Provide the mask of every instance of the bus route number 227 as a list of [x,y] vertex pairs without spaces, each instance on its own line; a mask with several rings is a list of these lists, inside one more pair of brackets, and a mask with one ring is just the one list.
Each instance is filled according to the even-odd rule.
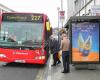
[[41,20],[41,16],[36,16],[32,15],[32,21],[37,21]]

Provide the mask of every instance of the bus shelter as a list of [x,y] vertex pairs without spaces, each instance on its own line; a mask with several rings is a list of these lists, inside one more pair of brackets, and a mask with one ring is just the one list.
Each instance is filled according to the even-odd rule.
[[100,43],[99,43],[100,25],[100,16],[74,16],[70,18],[66,24],[65,27],[66,28],[69,30],[71,43],[71,63],[77,65],[82,65],[83,67],[83,64],[87,66],[93,64],[93,66],[100,63],[100,53],[99,49]]

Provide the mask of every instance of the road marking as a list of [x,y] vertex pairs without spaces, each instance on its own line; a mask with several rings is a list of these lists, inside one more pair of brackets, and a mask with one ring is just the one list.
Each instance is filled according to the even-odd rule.
[[42,76],[44,72],[43,69],[40,69],[37,75],[35,80],[42,80]]
[[47,80],[51,80],[51,66],[53,61],[52,60],[52,55],[50,55],[49,67],[48,72]]
[[[50,56],[47,63],[45,66],[45,68],[39,70],[39,71],[35,79],[36,80],[47,80],[49,68],[49,65],[51,68],[50,63]],[[51,79],[50,78],[50,80],[51,80]]]

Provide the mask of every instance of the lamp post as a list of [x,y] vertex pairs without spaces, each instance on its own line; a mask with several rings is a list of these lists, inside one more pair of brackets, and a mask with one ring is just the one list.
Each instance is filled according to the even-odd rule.
[[61,9],[63,12],[63,0],[61,0]]
[[[63,11],[63,0],[61,0],[61,11]],[[63,29],[63,21],[61,21],[62,27]]]
[[60,8],[58,7],[57,6],[58,16],[58,40],[60,43],[60,39],[59,28],[59,12]]
[[57,8],[58,12],[58,30],[59,28],[59,12],[60,8],[59,7]]

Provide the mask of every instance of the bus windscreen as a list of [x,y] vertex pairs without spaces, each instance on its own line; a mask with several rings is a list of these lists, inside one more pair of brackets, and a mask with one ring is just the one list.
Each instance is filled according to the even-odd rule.
[[5,45],[3,44],[11,46],[14,42],[20,43],[21,44],[25,46],[33,46],[34,43],[40,43],[41,44],[42,43],[42,39],[43,27],[43,23],[39,23],[27,22],[15,22],[5,21],[7,22],[3,21],[1,25],[0,38],[0,42],[1,40],[0,45]]

